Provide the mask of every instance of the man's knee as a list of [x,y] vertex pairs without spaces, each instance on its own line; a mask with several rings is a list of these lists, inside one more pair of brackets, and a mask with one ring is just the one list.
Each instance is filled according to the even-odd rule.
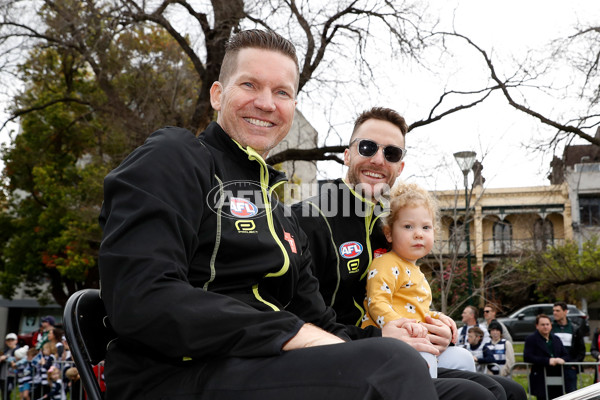
[[395,360],[400,361],[402,365],[413,366],[417,363],[426,364],[424,360],[417,351],[405,343],[399,340],[391,338],[376,338],[372,339],[365,339],[353,342],[361,345],[356,350],[360,355],[361,363],[370,362],[379,363],[386,362],[390,360]]
[[439,398],[441,400],[497,400],[496,396],[493,393],[483,386],[471,380],[455,378],[439,378],[434,380],[434,384]]
[[511,379],[506,377],[496,376],[491,376],[492,379],[502,386],[508,400],[527,400],[527,395],[523,387],[518,383]]
[[369,372],[365,375],[369,395],[364,398],[379,398],[383,399],[410,398],[430,399],[437,398],[436,392],[426,362],[418,352],[408,345],[396,339],[386,338],[356,340],[354,348],[362,369]]

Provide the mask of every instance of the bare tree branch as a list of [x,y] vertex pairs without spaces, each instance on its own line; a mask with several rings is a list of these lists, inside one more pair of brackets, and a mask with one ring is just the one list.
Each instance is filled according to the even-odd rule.
[[343,160],[337,156],[330,153],[342,153],[348,146],[324,146],[326,147],[321,147],[309,149],[288,149],[269,157],[265,160],[267,164],[274,165],[286,161],[294,160],[299,161],[323,161],[332,160],[344,165]]
[[570,124],[561,123],[553,120],[527,106],[516,101],[509,92],[509,87],[513,86],[509,81],[503,80],[499,77],[495,67],[488,53],[467,37],[455,32],[443,32],[440,34],[461,38],[480,53],[489,69],[491,78],[497,85],[500,90],[511,106],[520,111],[536,118],[544,124],[548,125],[556,129],[560,132],[564,132],[572,134],[581,138],[593,144],[600,146],[600,138],[596,138],[586,133],[578,126],[574,126]]

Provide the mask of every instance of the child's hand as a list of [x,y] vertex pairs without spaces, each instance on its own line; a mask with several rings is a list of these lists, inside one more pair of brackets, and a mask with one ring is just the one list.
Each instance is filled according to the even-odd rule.
[[421,338],[425,338],[426,337],[428,332],[427,328],[423,325],[419,323],[413,322],[409,322],[411,323],[406,323],[402,326],[408,332],[411,337]]

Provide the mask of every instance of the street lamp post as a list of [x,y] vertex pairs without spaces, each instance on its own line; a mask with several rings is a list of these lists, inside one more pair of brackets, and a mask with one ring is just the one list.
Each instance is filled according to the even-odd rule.
[[470,244],[469,214],[468,178],[469,171],[472,169],[476,157],[476,153],[471,151],[462,151],[453,154],[464,176],[465,196],[465,230],[467,250],[467,266],[468,288],[468,304],[472,305],[473,286],[471,261]]

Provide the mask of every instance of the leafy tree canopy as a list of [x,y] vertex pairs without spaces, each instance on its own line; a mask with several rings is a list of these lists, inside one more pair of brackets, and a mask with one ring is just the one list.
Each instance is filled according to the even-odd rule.
[[517,273],[522,280],[535,288],[535,293],[539,296],[540,300],[553,301],[560,299],[572,300],[585,297],[590,301],[594,301],[600,298],[600,268],[600,245],[599,240],[596,236],[581,244],[581,249],[575,241],[567,241],[564,245],[549,247],[545,252],[532,252],[520,261],[514,261]]
[[[0,216],[2,237],[0,283],[0,294],[10,299],[18,286],[22,282],[32,295],[64,303],[71,292],[83,287],[98,287],[97,256],[101,235],[97,219],[102,201],[102,182],[104,177],[140,140],[129,128],[133,124],[140,124],[138,132],[147,132],[165,124],[182,124],[192,114],[194,93],[199,84],[188,60],[178,49],[172,38],[155,27],[141,26],[133,30],[118,32],[107,47],[102,69],[113,87],[118,87],[118,102],[126,106],[118,116],[101,82],[81,55],[68,48],[35,47],[30,53],[27,60],[21,67],[21,74],[28,83],[25,89],[14,101],[15,109],[36,111],[23,113],[21,120],[21,131],[14,139],[12,145],[2,148],[2,158],[5,164],[3,192],[6,198],[6,206]],[[53,18],[47,16],[51,27]]]

